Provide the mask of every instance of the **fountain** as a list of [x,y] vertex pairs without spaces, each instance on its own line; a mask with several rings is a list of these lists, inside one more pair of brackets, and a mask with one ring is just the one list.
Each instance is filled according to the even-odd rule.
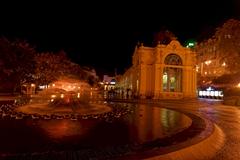
[[112,110],[109,106],[101,104],[92,103],[92,101],[97,94],[96,89],[91,88],[86,82],[82,82],[78,80],[72,79],[62,79],[64,80],[59,80],[49,85],[49,87],[41,91],[37,94],[33,96],[28,104],[18,107],[17,111],[29,114],[50,115],[56,114],[57,115],[65,115],[69,114],[74,115],[85,115],[102,114],[108,112]]
[[[49,85],[48,87],[32,97],[27,104],[12,107],[6,106],[0,107],[4,121],[0,121],[0,127],[2,130],[0,133],[0,157],[3,155],[10,159],[23,159],[27,157],[34,159],[45,159],[51,155],[56,157],[52,159],[60,159],[69,155],[75,155],[78,157],[87,157],[87,159],[108,159],[115,158],[119,156],[130,156],[124,159],[131,159],[131,156],[140,156],[144,157],[146,153],[157,148],[161,148],[157,154],[164,154],[172,151],[176,151],[178,147],[185,146],[196,143],[203,139],[211,133],[211,125],[207,133],[202,133],[206,136],[200,136],[195,138],[198,134],[203,132],[205,128],[205,121],[194,115],[181,113],[176,111],[163,108],[153,104],[123,103],[106,103],[102,101],[97,103],[93,102],[95,100],[97,90],[90,87],[87,83],[74,80],[59,80]],[[22,135],[20,138],[15,135]]]

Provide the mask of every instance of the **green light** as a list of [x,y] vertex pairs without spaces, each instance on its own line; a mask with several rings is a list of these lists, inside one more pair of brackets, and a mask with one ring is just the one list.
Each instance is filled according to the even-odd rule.
[[191,42],[189,43],[188,44],[189,47],[194,46],[194,43]]
[[193,39],[189,40],[188,40],[186,44],[187,49],[188,48],[191,48],[195,46],[196,44],[195,40],[191,40]]

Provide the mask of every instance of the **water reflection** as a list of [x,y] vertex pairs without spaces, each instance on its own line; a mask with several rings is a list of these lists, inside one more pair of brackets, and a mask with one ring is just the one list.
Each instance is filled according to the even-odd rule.
[[38,121],[37,125],[42,129],[44,130],[45,134],[51,138],[57,139],[61,139],[65,137],[74,136],[79,135],[79,136],[83,135],[86,130],[82,129],[82,125],[79,123],[74,123],[73,121],[67,120],[60,120],[58,121]]
[[134,117],[133,115],[134,120],[133,124],[128,127],[130,127],[130,131],[134,142],[141,143],[154,140],[168,136],[170,136],[190,126],[191,124],[191,119],[188,117],[178,112],[162,108],[144,105],[139,105],[139,106],[136,110]]
[[[125,104],[126,107],[132,108],[133,112],[116,120],[109,122],[103,121],[105,120],[93,119],[79,120],[73,121],[69,119],[55,120],[11,120],[0,120],[0,127],[2,131],[0,133],[0,153],[11,152],[38,152],[51,149],[52,150],[62,150],[92,148],[98,147],[102,148],[111,146],[140,143],[144,143],[175,134],[191,125],[191,120],[186,116],[178,112],[162,108],[142,104],[136,106],[133,104]],[[115,105],[124,105],[124,104],[112,104]],[[14,131],[10,134],[8,134],[9,131]],[[29,141],[31,139],[34,141]]]

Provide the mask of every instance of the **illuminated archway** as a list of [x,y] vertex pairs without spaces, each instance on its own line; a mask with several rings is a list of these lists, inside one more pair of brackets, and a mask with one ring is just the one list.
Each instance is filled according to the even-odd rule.
[[182,90],[182,60],[180,56],[176,54],[170,54],[168,55],[167,55],[164,61],[163,78],[163,91],[166,92],[181,92]]

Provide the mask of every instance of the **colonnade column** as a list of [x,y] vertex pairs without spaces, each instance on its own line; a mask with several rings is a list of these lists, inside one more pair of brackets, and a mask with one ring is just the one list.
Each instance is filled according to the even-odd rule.
[[160,92],[161,92],[163,87],[162,86],[162,82],[163,84],[162,80],[163,74],[163,70],[162,65],[158,64],[155,64],[155,78],[154,93],[154,99],[159,99],[160,97]]
[[140,86],[139,88],[140,98],[144,99],[145,97],[146,99],[146,93],[147,79],[147,66],[145,64],[141,64],[140,69]]
[[192,66],[186,66],[183,70],[183,83],[182,81],[183,87],[183,91],[184,97],[196,97],[196,73],[194,69],[193,70]]

